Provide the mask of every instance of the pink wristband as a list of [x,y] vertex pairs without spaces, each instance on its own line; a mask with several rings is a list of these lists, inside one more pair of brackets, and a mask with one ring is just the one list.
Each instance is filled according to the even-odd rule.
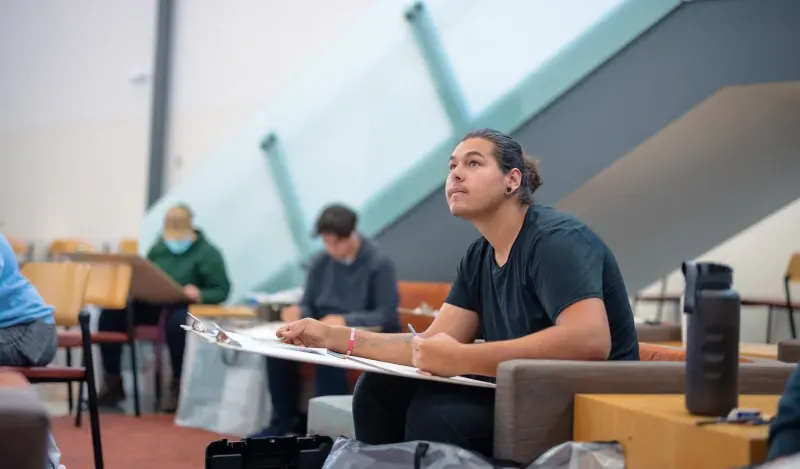
[[355,337],[356,329],[351,327],[351,331],[346,354],[348,356],[350,356],[354,348],[355,342]]

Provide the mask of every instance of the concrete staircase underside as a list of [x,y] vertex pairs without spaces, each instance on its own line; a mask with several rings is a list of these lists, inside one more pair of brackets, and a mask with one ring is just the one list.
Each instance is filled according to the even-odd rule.
[[[795,0],[697,0],[685,3],[514,133],[526,150],[541,159],[545,184],[538,194],[539,201],[576,214],[596,230],[615,251],[631,291],[644,287],[685,260],[699,255],[800,196],[800,79],[800,62],[796,53],[800,38],[800,3]],[[397,263],[400,279],[449,281],[468,244],[479,235],[470,225],[449,215],[442,188],[377,236],[379,241]]]

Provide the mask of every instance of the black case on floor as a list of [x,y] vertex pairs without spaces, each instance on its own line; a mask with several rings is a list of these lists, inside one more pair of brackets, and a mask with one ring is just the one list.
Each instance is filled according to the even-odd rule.
[[249,438],[238,441],[218,440],[210,443],[206,449],[206,458],[205,469],[321,469],[333,445],[332,438],[324,436],[309,436],[303,437],[288,436],[271,438]]

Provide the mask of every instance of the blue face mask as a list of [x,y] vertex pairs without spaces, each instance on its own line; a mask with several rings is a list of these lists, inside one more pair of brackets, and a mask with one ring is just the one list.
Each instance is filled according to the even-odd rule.
[[178,255],[186,252],[191,246],[193,242],[191,239],[180,239],[178,240],[172,239],[170,240],[165,240],[164,243],[171,253]]

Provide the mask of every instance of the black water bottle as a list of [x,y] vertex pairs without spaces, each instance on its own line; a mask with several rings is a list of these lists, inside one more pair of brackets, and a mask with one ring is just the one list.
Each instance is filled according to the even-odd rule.
[[721,264],[684,262],[682,268],[685,279],[684,311],[687,315],[686,342],[685,403],[689,414],[707,416],[725,416],[738,405],[738,381],[741,296],[732,288],[733,274],[731,267]]

